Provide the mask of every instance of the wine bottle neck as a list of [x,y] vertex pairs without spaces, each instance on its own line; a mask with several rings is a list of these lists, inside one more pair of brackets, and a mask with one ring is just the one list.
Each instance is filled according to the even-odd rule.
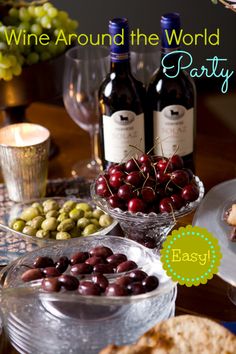
[[169,70],[167,71],[175,70],[176,72],[176,67],[178,66],[179,58],[180,58],[179,47],[178,47],[174,49],[166,48],[162,48],[161,58],[160,62],[161,66],[164,71],[167,69]]
[[114,73],[118,74],[130,73],[131,70],[130,65],[130,60],[126,60],[118,62],[111,61],[110,70],[110,72],[116,72]]

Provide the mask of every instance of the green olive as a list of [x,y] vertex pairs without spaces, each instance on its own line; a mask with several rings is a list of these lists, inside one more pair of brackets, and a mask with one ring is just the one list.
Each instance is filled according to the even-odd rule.
[[42,222],[41,228],[46,231],[53,231],[57,229],[58,223],[57,219],[53,217],[50,217],[46,219]]
[[90,223],[96,225],[99,229],[100,227],[99,221],[95,218],[92,218],[88,221],[90,221]]
[[90,221],[86,218],[84,217],[80,219],[77,221],[77,226],[79,229],[83,229],[90,224]]
[[95,209],[93,212],[93,217],[99,220],[99,218],[105,213],[103,211],[99,209]]
[[43,204],[44,213],[48,213],[46,212],[53,210],[58,210],[59,208],[59,206],[57,202],[53,200],[46,200]]
[[45,216],[47,217],[45,218],[53,217],[57,218],[59,214],[57,210],[51,210],[47,212]]
[[84,216],[84,211],[79,209],[73,208],[75,209],[72,209],[69,213],[69,217],[74,220],[76,221]]
[[70,229],[70,234],[72,238],[79,237],[81,236],[81,230],[77,227],[75,226],[71,231]]
[[84,211],[85,212],[93,211],[92,210],[92,206],[87,203],[77,203],[76,206],[77,209],[80,209]]
[[37,208],[39,210],[40,214],[43,214],[43,207],[40,203],[36,202],[32,204],[32,207]]
[[63,212],[58,216],[57,220],[60,222],[62,222],[64,220],[69,218],[69,214],[65,212]]
[[65,232],[69,231],[74,228],[75,224],[75,222],[71,219],[66,219],[64,220],[58,225],[57,230],[60,232]]
[[56,240],[66,240],[71,238],[70,234],[67,232],[58,232],[56,236]]
[[8,222],[8,226],[12,229],[15,222],[21,219],[17,218],[15,218],[13,219]]
[[36,236],[37,230],[30,226],[25,226],[22,231],[22,233],[23,233],[30,236]]
[[93,218],[93,212],[91,211],[88,211],[84,212],[84,217],[89,218],[87,219]]
[[104,228],[110,226],[112,224],[113,220],[109,215],[105,214],[103,215],[99,218],[99,222],[100,226]]
[[93,224],[90,224],[86,226],[82,233],[83,236],[88,236],[98,231],[98,227],[97,226]]
[[30,221],[30,226],[31,226],[36,229],[40,229],[41,227],[42,222],[46,219],[42,216],[38,216],[36,217]]
[[27,209],[23,210],[23,211],[20,217],[22,219],[25,221],[27,221],[31,220],[36,217],[40,215],[40,213],[38,209],[33,207],[28,207]]
[[22,232],[23,228],[24,230],[25,225],[25,221],[19,219],[15,221],[12,226],[12,229],[18,232]]
[[72,200],[69,200],[65,202],[62,207],[64,211],[69,213],[71,210],[75,208],[76,204],[77,203]]
[[45,230],[40,229],[40,230],[37,231],[36,236],[38,238],[44,239],[48,239],[50,236],[50,232]]

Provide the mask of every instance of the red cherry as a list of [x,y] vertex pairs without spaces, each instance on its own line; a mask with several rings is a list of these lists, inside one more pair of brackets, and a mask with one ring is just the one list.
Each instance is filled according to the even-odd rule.
[[119,198],[123,200],[128,201],[132,198],[133,198],[134,194],[132,188],[132,186],[125,184],[120,187],[119,188],[117,194]]
[[114,164],[110,166],[108,170],[108,173],[110,176],[115,173],[119,171],[124,171],[124,164]]
[[147,174],[151,175],[151,174],[153,175],[154,174],[154,170],[153,166],[150,162],[146,162],[142,164],[140,168],[140,169],[145,175],[149,175]]
[[163,173],[163,171],[160,171],[156,173],[156,178],[157,182],[163,185],[165,185],[169,182],[170,178],[170,175],[166,173]]
[[171,180],[176,186],[183,187],[188,184],[189,184],[189,176],[187,172],[183,170],[174,170],[176,171],[172,172],[170,178]]
[[101,175],[97,178],[96,183],[96,185],[100,183],[105,182],[106,183],[109,179],[109,175],[108,174],[104,174],[102,175]]
[[154,189],[150,187],[146,187],[146,186],[142,188],[141,192],[142,198],[145,202],[150,203],[154,202],[156,198],[156,195]]
[[182,189],[181,193],[181,197],[187,202],[191,202],[197,200],[199,196],[199,190],[197,186],[193,184],[188,184]]
[[134,198],[130,200],[128,204],[128,211],[132,212],[133,213],[140,212],[144,212],[145,210],[145,205],[143,201],[141,199],[137,198]]
[[112,186],[114,188],[118,189],[122,184],[125,176],[123,172],[121,171],[117,171],[115,172],[110,176],[109,181],[110,186]]
[[151,162],[150,158],[147,154],[143,154],[139,157],[139,161],[142,165],[143,163],[147,163]]
[[167,159],[161,159],[163,160],[159,160],[158,164],[157,162],[157,167],[159,171],[167,173],[168,172],[172,172],[173,170],[173,166],[171,162]]
[[155,189],[156,183],[156,179],[155,181],[154,177],[150,177],[146,179],[144,184],[143,187],[150,187]]
[[141,173],[138,171],[132,171],[134,172],[130,172],[127,176],[125,181],[129,184],[133,185],[133,186],[137,187],[141,185],[143,179]]
[[131,159],[127,161],[125,165],[125,170],[128,172],[136,171],[139,170],[138,163],[136,159]]
[[173,155],[170,159],[171,162],[174,170],[182,169],[184,166],[184,162],[181,156],[176,154],[177,155]]
[[123,210],[124,209],[124,205],[123,201],[119,198],[117,194],[115,194],[113,195],[108,198],[108,202],[112,208],[119,208]]
[[111,194],[111,193],[108,187],[107,182],[105,182],[105,179],[104,181],[97,184],[96,187],[96,194],[100,196],[101,197],[106,198],[110,196]]
[[159,204],[159,209],[161,213],[166,213],[164,212],[170,213],[172,212],[174,208],[173,201],[171,200],[172,199],[167,197],[167,198],[162,199]]
[[182,206],[184,206],[185,202],[181,196],[177,194],[174,194],[170,196],[171,199],[175,210],[177,210],[181,209]]
[[193,179],[194,175],[194,174],[191,169],[187,168],[183,168],[183,170],[187,172],[189,176],[189,181],[191,181]]

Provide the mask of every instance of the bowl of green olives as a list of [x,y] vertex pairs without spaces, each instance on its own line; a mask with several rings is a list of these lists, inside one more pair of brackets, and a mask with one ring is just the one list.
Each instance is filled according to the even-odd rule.
[[27,242],[41,246],[47,245],[51,243],[72,239],[83,236],[98,235],[105,235],[114,228],[117,222],[101,210],[89,199],[85,199],[57,197],[51,198],[44,198],[26,203],[16,204],[8,210],[2,219],[2,224],[0,224],[0,228],[12,233],[16,236]]

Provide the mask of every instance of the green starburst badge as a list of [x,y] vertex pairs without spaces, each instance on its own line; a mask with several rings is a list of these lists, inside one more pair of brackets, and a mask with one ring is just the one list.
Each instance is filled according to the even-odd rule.
[[207,283],[208,279],[211,279],[218,271],[218,269],[222,255],[220,251],[220,247],[216,238],[204,228],[188,225],[186,228],[182,227],[177,230],[174,230],[171,235],[169,235],[163,244],[163,248],[161,251],[161,260],[164,268],[169,276],[175,281],[182,285],[185,285],[189,287]]

